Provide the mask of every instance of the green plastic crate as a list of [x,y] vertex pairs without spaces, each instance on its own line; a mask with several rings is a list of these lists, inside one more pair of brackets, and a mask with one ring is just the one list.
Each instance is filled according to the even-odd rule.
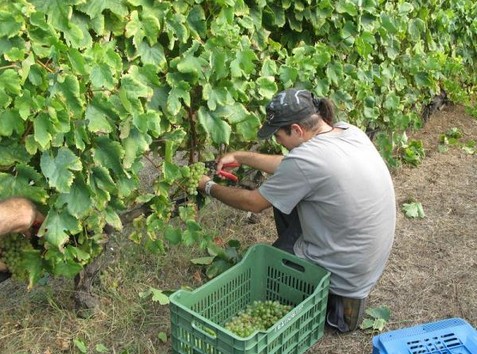
[[[324,268],[268,245],[258,244],[251,247],[239,263],[225,272],[193,291],[179,290],[170,296],[172,347],[174,353],[194,354],[275,353],[303,353],[323,336],[329,287],[330,274]],[[290,312],[265,332],[259,331],[246,338],[239,337],[223,327],[226,322],[254,301],[264,301],[275,300],[294,307]]]

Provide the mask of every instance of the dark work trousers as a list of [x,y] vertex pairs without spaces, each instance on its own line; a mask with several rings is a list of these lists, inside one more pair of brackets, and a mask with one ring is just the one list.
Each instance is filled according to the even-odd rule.
[[273,244],[273,246],[280,249],[288,252],[294,255],[293,247],[296,241],[302,233],[301,225],[296,208],[294,208],[290,214],[285,214],[276,208],[274,207],[273,209],[278,238]]

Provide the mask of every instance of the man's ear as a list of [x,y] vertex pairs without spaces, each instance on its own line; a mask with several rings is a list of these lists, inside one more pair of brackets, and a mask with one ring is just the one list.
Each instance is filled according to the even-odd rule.
[[291,131],[298,135],[300,137],[302,137],[304,133],[304,131],[302,127],[298,124],[295,123],[291,125]]

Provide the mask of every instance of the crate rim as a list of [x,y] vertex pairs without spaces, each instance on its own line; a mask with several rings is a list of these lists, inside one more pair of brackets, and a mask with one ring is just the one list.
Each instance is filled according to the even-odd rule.
[[[246,262],[246,259],[251,253],[256,252],[260,248],[266,248],[271,249],[275,252],[281,253],[285,256],[298,259],[299,261],[308,265],[311,267],[316,267],[321,269],[327,273],[326,277],[330,277],[331,275],[329,271],[320,265],[316,264],[309,260],[301,258],[295,255],[291,254],[287,252],[265,243],[258,243],[249,247],[245,253],[240,261],[234,265],[234,267]],[[228,272],[232,269],[231,267],[217,276],[201,285],[196,288],[192,289],[182,288],[175,291],[170,295],[170,299],[178,296],[182,293],[186,292],[191,293],[199,292],[204,288],[212,281],[218,281],[222,278],[228,276]]]

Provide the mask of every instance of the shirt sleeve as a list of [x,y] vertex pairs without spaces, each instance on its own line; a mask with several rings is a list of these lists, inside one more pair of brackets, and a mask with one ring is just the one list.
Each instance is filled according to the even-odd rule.
[[294,208],[310,191],[309,183],[299,166],[295,158],[286,156],[278,167],[274,174],[267,179],[259,188],[259,191],[265,199],[266,199],[275,207],[285,214],[290,214]]

